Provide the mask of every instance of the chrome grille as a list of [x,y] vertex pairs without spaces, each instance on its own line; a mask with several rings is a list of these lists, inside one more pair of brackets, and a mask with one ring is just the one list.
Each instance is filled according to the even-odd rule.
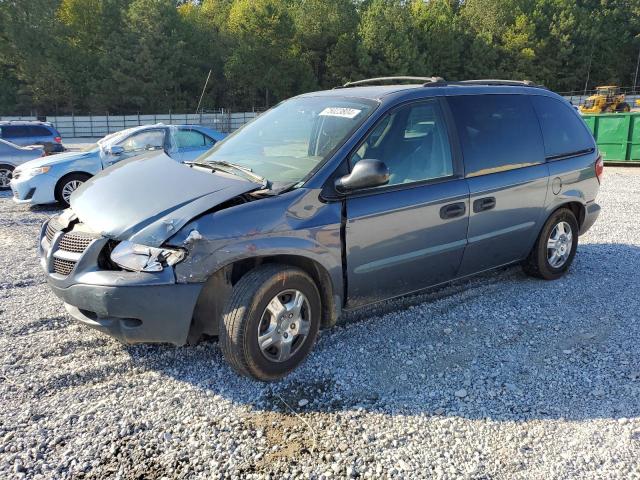
[[72,231],[64,234],[61,239],[58,245],[58,249],[69,252],[83,253],[89,245],[96,237],[92,235],[84,233]]
[[54,258],[54,272],[60,275],[64,276],[68,276],[76,265],[76,262],[57,258]]
[[47,225],[45,235],[50,244],[55,234],[62,229],[62,225],[58,223],[56,219],[52,218]]

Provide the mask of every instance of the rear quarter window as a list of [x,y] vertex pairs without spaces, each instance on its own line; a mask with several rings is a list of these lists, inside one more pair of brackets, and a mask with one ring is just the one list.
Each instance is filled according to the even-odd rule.
[[476,176],[544,163],[545,155],[539,123],[532,105],[527,95],[487,94],[485,95],[464,95],[448,97],[463,151],[466,176]]
[[175,143],[178,148],[190,148],[212,146],[216,143],[214,140],[198,131],[194,130],[180,129],[175,134]]
[[48,129],[44,127],[40,126],[29,126],[29,136],[36,136],[40,137],[45,136],[53,136],[52,132]]
[[29,135],[27,126],[21,125],[10,125],[2,127],[2,137],[10,139],[15,138],[28,137]]
[[557,99],[543,96],[533,96],[531,99],[540,122],[544,141],[545,154],[547,158],[552,159],[588,151],[595,148],[595,143],[591,134],[576,112],[572,111],[572,107]]

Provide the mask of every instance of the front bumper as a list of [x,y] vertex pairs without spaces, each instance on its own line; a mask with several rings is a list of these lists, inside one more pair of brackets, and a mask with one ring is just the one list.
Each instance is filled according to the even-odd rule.
[[37,205],[42,204],[52,203],[56,202],[54,193],[57,180],[51,176],[46,174],[42,174],[31,177],[25,177],[13,178],[10,183],[13,194],[13,199],[16,203]]
[[579,233],[581,235],[585,233],[590,229],[597,219],[601,211],[601,207],[595,202],[591,202],[586,205],[585,212],[585,217],[582,223]]
[[[102,249],[107,245],[108,239],[95,235],[88,240],[88,244],[81,253],[62,250],[65,245],[76,245],[68,237],[63,241],[68,229],[62,228],[54,233],[46,233],[49,221],[42,226],[39,250],[42,267],[47,275],[47,281],[55,294],[64,302],[67,312],[82,323],[116,338],[125,343],[169,343],[182,346],[186,343],[195,306],[203,283],[177,284],[172,267],[156,273],[143,273],[103,269],[99,267],[98,262]],[[63,273],[55,262],[61,262],[65,269]]]
[[185,345],[188,336],[193,310],[201,289],[201,284],[131,286],[75,285],[61,289],[49,280],[52,291],[65,303],[65,308],[70,315],[84,324],[129,344],[142,343],[171,343],[177,345]]

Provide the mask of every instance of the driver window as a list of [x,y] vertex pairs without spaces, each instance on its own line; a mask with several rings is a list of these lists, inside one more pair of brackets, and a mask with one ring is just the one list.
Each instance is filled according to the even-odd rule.
[[130,152],[144,150],[155,150],[162,149],[164,145],[164,130],[149,130],[151,131],[146,131],[135,134],[129,137],[120,144],[124,149],[125,152]]
[[422,103],[409,105],[396,110],[381,119],[350,159],[351,167],[361,159],[376,159],[384,162],[389,169],[390,177],[389,185],[403,184],[445,177],[453,175],[453,166],[450,145],[442,113],[436,100]]

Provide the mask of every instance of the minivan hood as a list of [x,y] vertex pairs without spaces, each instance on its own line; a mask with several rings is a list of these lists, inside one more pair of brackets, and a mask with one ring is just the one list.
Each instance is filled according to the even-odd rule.
[[71,197],[71,208],[80,221],[92,230],[110,238],[130,241],[150,246],[159,246],[194,217],[234,197],[262,187],[255,183],[229,174],[194,168],[179,163],[163,153],[153,153],[118,163],[94,176],[74,192]]

